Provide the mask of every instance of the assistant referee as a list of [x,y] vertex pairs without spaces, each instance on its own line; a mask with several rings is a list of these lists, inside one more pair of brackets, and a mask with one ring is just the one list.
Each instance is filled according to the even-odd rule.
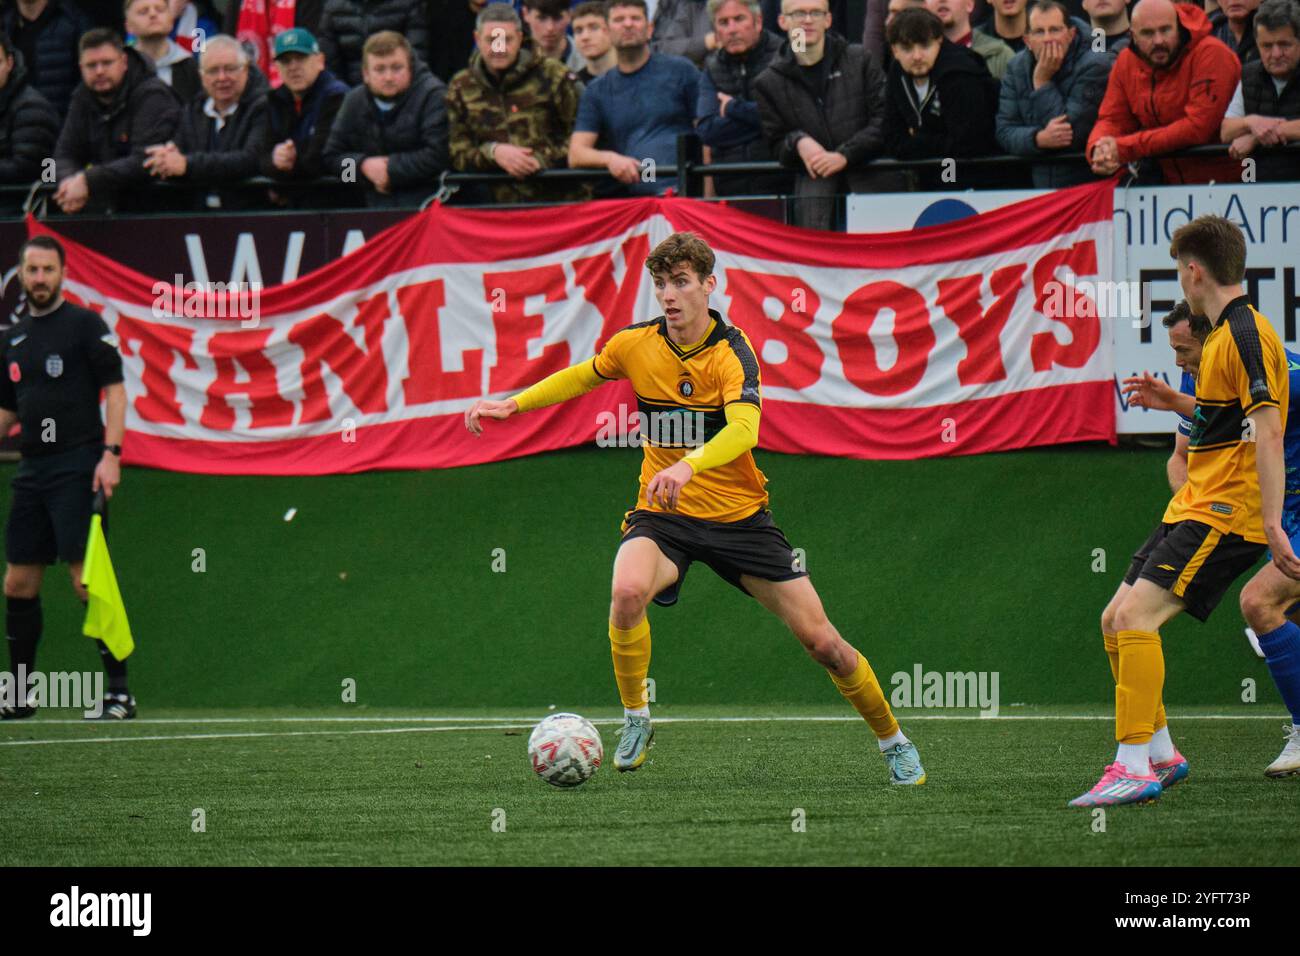
[[[12,498],[5,531],[6,567],[4,586],[10,674],[34,673],[37,645],[42,633],[41,586],[46,565],[67,561],[74,590],[84,605],[88,598],[80,579],[95,495],[101,488],[107,499],[119,484],[126,401],[121,358],[115,337],[95,312],[67,303],[61,294],[66,254],[61,244],[50,236],[29,238],[20,249],[19,276],[29,309],[18,323],[0,335],[0,434],[7,434],[15,421],[21,423],[21,461],[12,482]],[[116,660],[102,641],[97,642],[109,684],[99,719],[134,718],[137,704],[128,691],[126,662]],[[0,706],[0,719],[29,718],[37,709],[24,691],[13,696],[16,706]],[[100,391],[105,392],[107,425],[100,419]]]

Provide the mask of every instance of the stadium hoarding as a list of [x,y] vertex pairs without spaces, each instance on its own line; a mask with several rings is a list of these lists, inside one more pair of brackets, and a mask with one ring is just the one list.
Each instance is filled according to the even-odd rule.
[[[1300,248],[1300,183],[1257,183],[1198,186],[1131,187],[1114,191],[1115,238],[1113,272],[1118,312],[1126,312],[1130,303],[1141,300],[1143,286],[1147,286],[1147,308],[1143,316],[1123,316],[1112,323],[1115,357],[1114,397],[1119,434],[1170,433],[1178,424],[1175,413],[1130,406],[1120,393],[1119,379],[1148,371],[1178,386],[1180,375],[1159,318],[1181,298],[1175,267],[1168,254],[1170,237],[1179,226],[1202,214],[1220,214],[1240,225],[1247,241],[1247,291],[1254,304],[1269,318],[1288,346],[1296,344],[1300,296],[1297,272]],[[848,231],[855,232],[924,228],[1048,194],[1040,190],[981,191],[848,196]]]
[[[714,301],[749,337],[764,366],[764,414],[760,446],[771,450],[865,458],[910,458],[975,453],[1083,440],[1114,440],[1113,357],[1085,283],[1108,281],[1113,237],[1110,182],[1032,199],[985,216],[916,233],[859,235],[811,233],[713,204],[678,198],[594,202],[560,217],[546,207],[503,213],[434,206],[398,223],[337,260],[279,285],[158,280],[70,240],[66,292],[101,313],[120,340],[129,391],[127,463],[185,471],[249,474],[316,474],[474,464],[591,442],[612,410],[634,404],[630,385],[621,383],[490,430],[477,441],[463,429],[462,414],[475,397],[505,396],[590,354],[622,327],[658,315],[643,259],[652,246],[675,231],[694,230],[715,248],[719,285]],[[52,231],[29,219],[32,232]]]

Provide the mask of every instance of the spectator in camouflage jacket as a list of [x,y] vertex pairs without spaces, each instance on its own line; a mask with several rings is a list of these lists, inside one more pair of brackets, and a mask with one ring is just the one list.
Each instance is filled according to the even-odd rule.
[[567,167],[568,141],[573,128],[582,86],[561,62],[540,55],[532,41],[524,38],[519,17],[508,3],[491,3],[479,13],[475,35],[476,48],[468,66],[451,79],[446,99],[450,128],[450,155],[453,168],[463,171],[506,171],[516,181],[490,187],[495,202],[522,202],[585,198],[585,188],[571,181],[545,182],[531,177],[541,169]]

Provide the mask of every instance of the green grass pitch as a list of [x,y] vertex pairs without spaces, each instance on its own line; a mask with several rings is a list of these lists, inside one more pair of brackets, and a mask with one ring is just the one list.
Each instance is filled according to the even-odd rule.
[[[615,865],[1291,865],[1294,849],[1277,835],[1294,831],[1298,780],[1265,780],[1260,771],[1281,740],[1274,720],[1173,720],[1193,773],[1154,806],[1109,809],[1102,819],[1064,803],[1093,782],[1111,745],[1109,723],[1097,720],[902,720],[922,748],[930,780],[920,788],[891,787],[865,728],[858,721],[718,720],[709,709],[661,723],[646,766],[621,775],[607,762],[588,783],[570,791],[553,788],[534,777],[525,756],[528,722],[459,717],[329,722],[273,713],[223,712],[219,723],[195,723],[189,710],[172,722],[106,726],[26,723],[0,733],[0,792],[9,832],[23,836],[0,844],[1,865]],[[617,720],[599,725],[609,750]],[[775,708],[767,718],[794,716],[788,708]],[[199,808],[205,831],[194,830]]]
[[[139,648],[129,665],[142,719],[127,725],[87,726],[63,711],[0,726],[0,794],[11,839],[0,841],[2,864],[754,863],[825,864],[1279,864],[1287,861],[1300,780],[1266,781],[1261,769],[1280,749],[1283,708],[1264,666],[1243,640],[1234,587],[1208,626],[1181,619],[1165,630],[1166,696],[1176,740],[1192,762],[1192,776],[1156,806],[1109,811],[1104,832],[1064,802],[1092,784],[1114,753],[1108,715],[1114,694],[1097,624],[1101,609],[1167,501],[1162,451],[1079,447],[923,462],[862,462],[760,453],[778,523],[801,549],[833,622],[871,661],[888,693],[893,675],[924,671],[998,672],[1002,720],[932,709],[902,714],[931,778],[916,791],[890,787],[867,730],[858,720],[718,722],[721,717],[851,716],[851,711],[780,623],[702,566],[692,568],[676,608],[652,610],[658,741],[644,770],[620,776],[608,765],[576,792],[556,791],[534,778],[524,756],[527,727],[554,707],[606,721],[617,716],[606,631],[609,576],[621,516],[635,498],[638,451],[586,448],[453,471],[285,479],[188,476],[129,468],[112,508],[109,540]],[[47,577],[41,670],[92,670],[98,665],[62,568]],[[10,466],[0,467],[0,507],[7,512]],[[205,810],[207,832],[192,832],[194,809]],[[600,723],[610,752],[617,724]],[[505,832],[492,830],[495,809],[504,810]]]

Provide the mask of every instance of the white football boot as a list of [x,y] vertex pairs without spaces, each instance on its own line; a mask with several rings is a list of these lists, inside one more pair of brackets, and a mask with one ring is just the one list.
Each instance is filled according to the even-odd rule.
[[1280,755],[1265,770],[1265,776],[1276,778],[1294,775],[1300,773],[1300,726],[1288,724],[1284,726],[1287,742]]

